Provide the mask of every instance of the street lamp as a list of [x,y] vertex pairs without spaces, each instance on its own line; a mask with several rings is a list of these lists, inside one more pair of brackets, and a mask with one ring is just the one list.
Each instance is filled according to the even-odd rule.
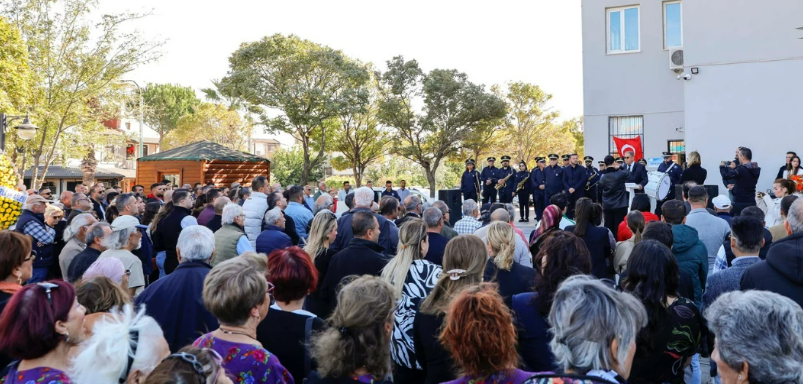
[[35,125],[31,124],[28,113],[24,116],[13,116],[0,113],[0,151],[5,151],[6,133],[6,129],[11,122],[15,120],[23,119],[23,123],[14,127],[17,131],[19,138],[26,141],[34,138],[38,127]]
[[143,151],[143,96],[141,88],[136,81],[132,80],[119,80],[122,82],[128,82],[133,83],[137,87],[140,98],[139,103],[139,145],[138,158],[142,157],[144,152]]

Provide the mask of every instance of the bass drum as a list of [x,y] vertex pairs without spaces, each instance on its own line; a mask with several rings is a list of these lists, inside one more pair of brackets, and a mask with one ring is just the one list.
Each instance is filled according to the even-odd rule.
[[644,188],[645,194],[657,201],[661,201],[666,198],[670,191],[671,181],[668,175],[663,172],[652,171],[648,173],[648,183]]

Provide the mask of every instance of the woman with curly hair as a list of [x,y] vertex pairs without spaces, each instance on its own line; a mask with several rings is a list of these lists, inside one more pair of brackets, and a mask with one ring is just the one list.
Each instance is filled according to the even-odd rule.
[[516,332],[510,312],[504,304],[493,284],[484,283],[477,286],[466,288],[452,302],[447,313],[445,325],[440,337],[441,342],[450,352],[461,373],[461,378],[448,382],[448,384],[492,384],[501,383],[520,384],[534,374],[517,369],[518,363],[518,355],[516,351]]
[[342,288],[338,295],[338,305],[329,320],[331,327],[317,335],[312,339],[311,354],[318,364],[317,370],[310,373],[306,384],[346,384],[365,383],[376,384],[391,383],[383,380],[390,371],[391,362],[390,355],[390,342],[393,325],[393,311],[396,306],[396,300],[392,286],[376,277],[366,275],[353,280]]
[[531,291],[533,286],[536,274],[534,269],[520,264],[514,261],[515,243],[515,233],[509,223],[496,221],[489,225],[486,236],[489,259],[484,274],[484,281],[491,281],[497,283],[499,292],[509,307],[513,295]]

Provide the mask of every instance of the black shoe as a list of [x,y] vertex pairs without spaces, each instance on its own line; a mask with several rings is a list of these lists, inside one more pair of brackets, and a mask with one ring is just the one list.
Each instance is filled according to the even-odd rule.
[[524,222],[529,222],[529,220],[530,219],[526,218],[525,217]]
[[518,222],[525,222],[525,219],[521,218],[520,218]]

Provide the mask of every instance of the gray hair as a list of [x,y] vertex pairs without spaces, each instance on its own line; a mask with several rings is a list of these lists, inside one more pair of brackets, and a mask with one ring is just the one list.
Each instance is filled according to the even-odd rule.
[[177,247],[180,252],[181,260],[194,261],[208,261],[212,256],[214,252],[215,240],[213,232],[208,227],[197,225],[186,227],[181,231],[177,243]]
[[110,224],[102,222],[98,222],[89,227],[85,237],[85,244],[89,245],[93,244],[96,238],[103,238],[105,234],[104,228],[110,228]]
[[107,248],[113,250],[118,250],[124,248],[128,243],[130,236],[140,229],[136,227],[130,228],[114,231],[106,238],[103,241],[103,245]]
[[321,194],[315,202],[313,209],[313,215],[315,215],[322,210],[326,209],[333,204],[333,198],[327,193],[323,193],[325,194]]
[[472,199],[468,199],[463,201],[462,208],[462,212],[463,216],[471,216],[478,206],[476,201]]
[[499,208],[492,212],[491,217],[491,221],[499,221],[507,223],[511,222],[510,221],[510,215],[507,209],[503,208]]
[[445,202],[440,200],[436,200],[431,203],[431,206],[437,208],[442,212],[443,216],[450,212],[450,208],[448,206]]
[[129,204],[132,199],[136,202],[136,196],[132,193],[125,193],[127,194],[122,194],[118,196],[117,196],[115,205],[117,209],[120,213],[124,211],[127,204]]
[[404,206],[406,211],[409,212],[415,211],[417,207],[421,204],[421,201],[419,197],[415,195],[411,194],[405,199]]
[[515,207],[511,204],[510,203],[506,203],[505,206],[509,216],[508,222],[514,219],[515,217]]
[[282,210],[278,207],[274,207],[274,208],[266,212],[265,218],[264,220],[266,224],[271,225],[275,225],[277,220],[283,216]]
[[[559,287],[554,296],[554,300],[548,318],[553,336],[549,345],[558,364],[564,370],[573,370],[580,374],[584,374],[591,370],[615,370],[614,359],[623,367],[626,361],[630,346],[634,341],[639,330],[648,324],[646,309],[639,300],[630,294],[618,292],[595,278],[585,275],[576,275],[566,279]],[[611,343],[616,338],[619,346],[617,356],[612,356]]]
[[705,312],[709,328],[715,334],[720,360],[736,371],[740,371],[745,363],[749,364],[748,382],[783,383],[803,383],[803,309],[789,298],[774,293],[763,291],[733,291],[720,296]]
[[228,203],[223,209],[221,217],[221,224],[233,224],[235,220],[238,216],[243,215],[243,211],[242,207],[238,204],[232,203]]
[[93,224],[96,221],[93,215],[89,213],[81,213],[83,214],[76,215],[71,222],[71,224],[64,230],[63,239],[66,242],[71,240],[75,235],[79,233],[81,228],[85,226]]
[[789,209],[786,219],[793,234],[795,234],[803,232],[803,199],[796,199],[792,204]]
[[370,207],[374,200],[374,192],[371,188],[365,187],[360,187],[354,191],[354,202],[355,206],[362,207]]
[[441,222],[443,218],[443,215],[440,209],[433,207],[431,207],[424,210],[422,217],[428,228],[436,228]]

